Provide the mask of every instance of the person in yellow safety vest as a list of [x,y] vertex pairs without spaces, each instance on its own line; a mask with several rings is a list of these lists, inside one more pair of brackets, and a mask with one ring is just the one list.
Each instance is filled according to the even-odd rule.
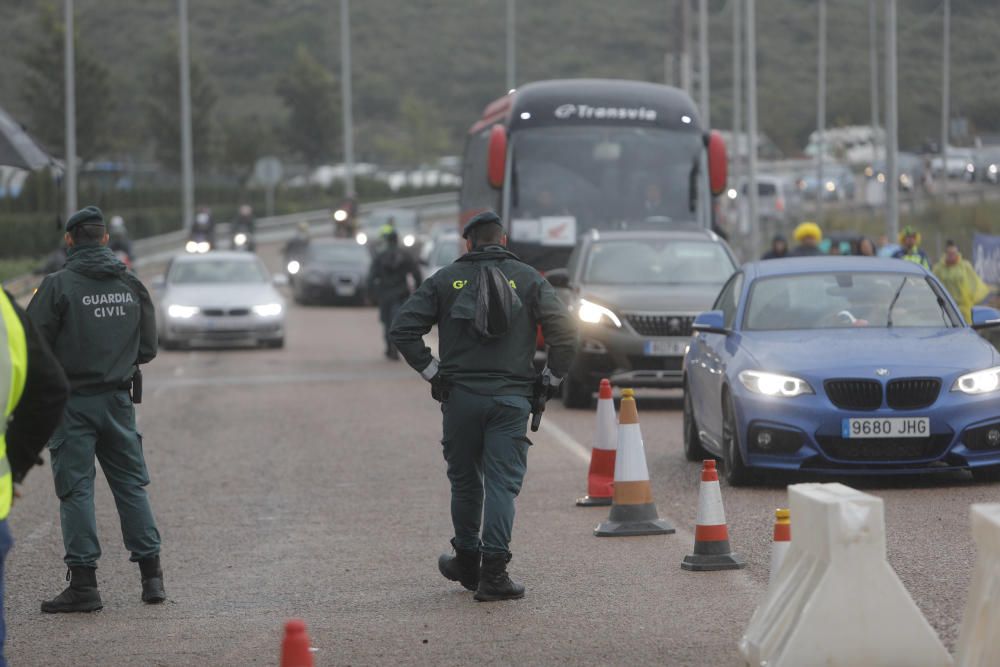
[[899,234],[899,243],[903,246],[892,255],[895,258],[907,260],[922,266],[927,270],[931,269],[929,259],[926,253],[919,247],[922,240],[921,234],[912,227],[908,225]]
[[68,395],[69,387],[65,374],[45,341],[7,292],[0,291],[0,399],[3,403],[3,419],[0,423],[0,667],[7,667],[2,648],[6,635],[3,615],[3,579],[4,561],[13,543],[7,520],[13,502],[14,484],[22,481],[32,466],[41,462],[38,456],[60,420]]
[[990,294],[990,289],[978,275],[971,263],[963,258],[954,241],[948,240],[946,244],[944,256],[934,265],[933,272],[945,287],[956,302],[966,322],[971,322],[971,308],[985,299]]

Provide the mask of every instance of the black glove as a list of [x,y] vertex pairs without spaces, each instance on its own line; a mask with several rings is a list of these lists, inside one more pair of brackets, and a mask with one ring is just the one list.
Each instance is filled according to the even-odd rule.
[[432,398],[437,401],[444,403],[447,399],[447,389],[440,372],[433,376],[433,377],[430,381]]
[[559,397],[561,393],[561,385],[563,380],[546,367],[536,380],[536,393],[543,394],[546,401]]

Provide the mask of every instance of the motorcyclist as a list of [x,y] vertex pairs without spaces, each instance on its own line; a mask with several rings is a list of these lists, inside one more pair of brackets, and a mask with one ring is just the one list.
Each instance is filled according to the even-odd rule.
[[[232,225],[233,242],[232,245],[234,249],[244,249],[254,252],[256,248],[255,241],[255,221],[252,208],[249,204],[244,204],[239,207],[238,214]],[[244,236],[240,244],[240,235]]]
[[342,200],[332,214],[334,222],[334,236],[340,238],[353,238],[357,232],[357,217],[358,207],[356,199],[352,197],[348,197]]
[[308,249],[310,242],[310,225],[306,222],[299,222],[296,228],[296,231],[294,236],[286,242],[283,252],[284,260],[286,267],[292,260],[300,262]]
[[203,206],[196,214],[192,225],[191,234],[191,240],[207,242],[211,248],[215,248],[215,223],[209,208]]
[[823,254],[819,247],[822,240],[822,230],[815,222],[807,221],[798,225],[795,229],[793,235],[794,240],[797,245],[789,254],[789,256],[798,257],[818,256]]
[[116,215],[111,218],[108,231],[110,239],[107,246],[130,268],[134,260],[133,247],[126,228],[125,222],[122,216]]

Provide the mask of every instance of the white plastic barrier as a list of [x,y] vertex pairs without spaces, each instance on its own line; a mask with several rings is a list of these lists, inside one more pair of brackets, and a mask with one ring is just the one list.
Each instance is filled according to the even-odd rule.
[[1000,504],[973,504],[970,511],[970,518],[972,534],[977,547],[977,557],[960,634],[957,655],[958,667],[995,667],[1000,664]]
[[789,486],[790,512],[795,518],[795,529],[788,552],[762,605],[756,610],[738,647],[747,664],[756,667],[933,667],[952,665],[951,657],[886,560],[883,500],[839,484],[801,484]]

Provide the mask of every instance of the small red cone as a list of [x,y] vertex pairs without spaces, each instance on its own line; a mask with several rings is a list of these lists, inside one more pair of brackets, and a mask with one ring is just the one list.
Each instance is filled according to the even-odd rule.
[[693,571],[709,571],[744,568],[746,564],[742,558],[731,551],[715,460],[704,459],[700,486],[694,549],[694,554],[685,557],[681,565],[682,569]]
[[789,548],[791,539],[790,513],[789,509],[775,509],[775,522],[773,532],[773,540],[770,561],[769,582],[769,586],[773,585],[777,573],[782,563]]
[[577,499],[576,506],[607,506],[612,504],[617,443],[617,418],[615,412],[611,385],[608,379],[601,379],[596,414],[596,426],[595,437],[588,474],[587,496]]
[[285,624],[285,635],[282,645],[280,667],[313,667],[314,665],[305,623],[300,619],[292,619]]

